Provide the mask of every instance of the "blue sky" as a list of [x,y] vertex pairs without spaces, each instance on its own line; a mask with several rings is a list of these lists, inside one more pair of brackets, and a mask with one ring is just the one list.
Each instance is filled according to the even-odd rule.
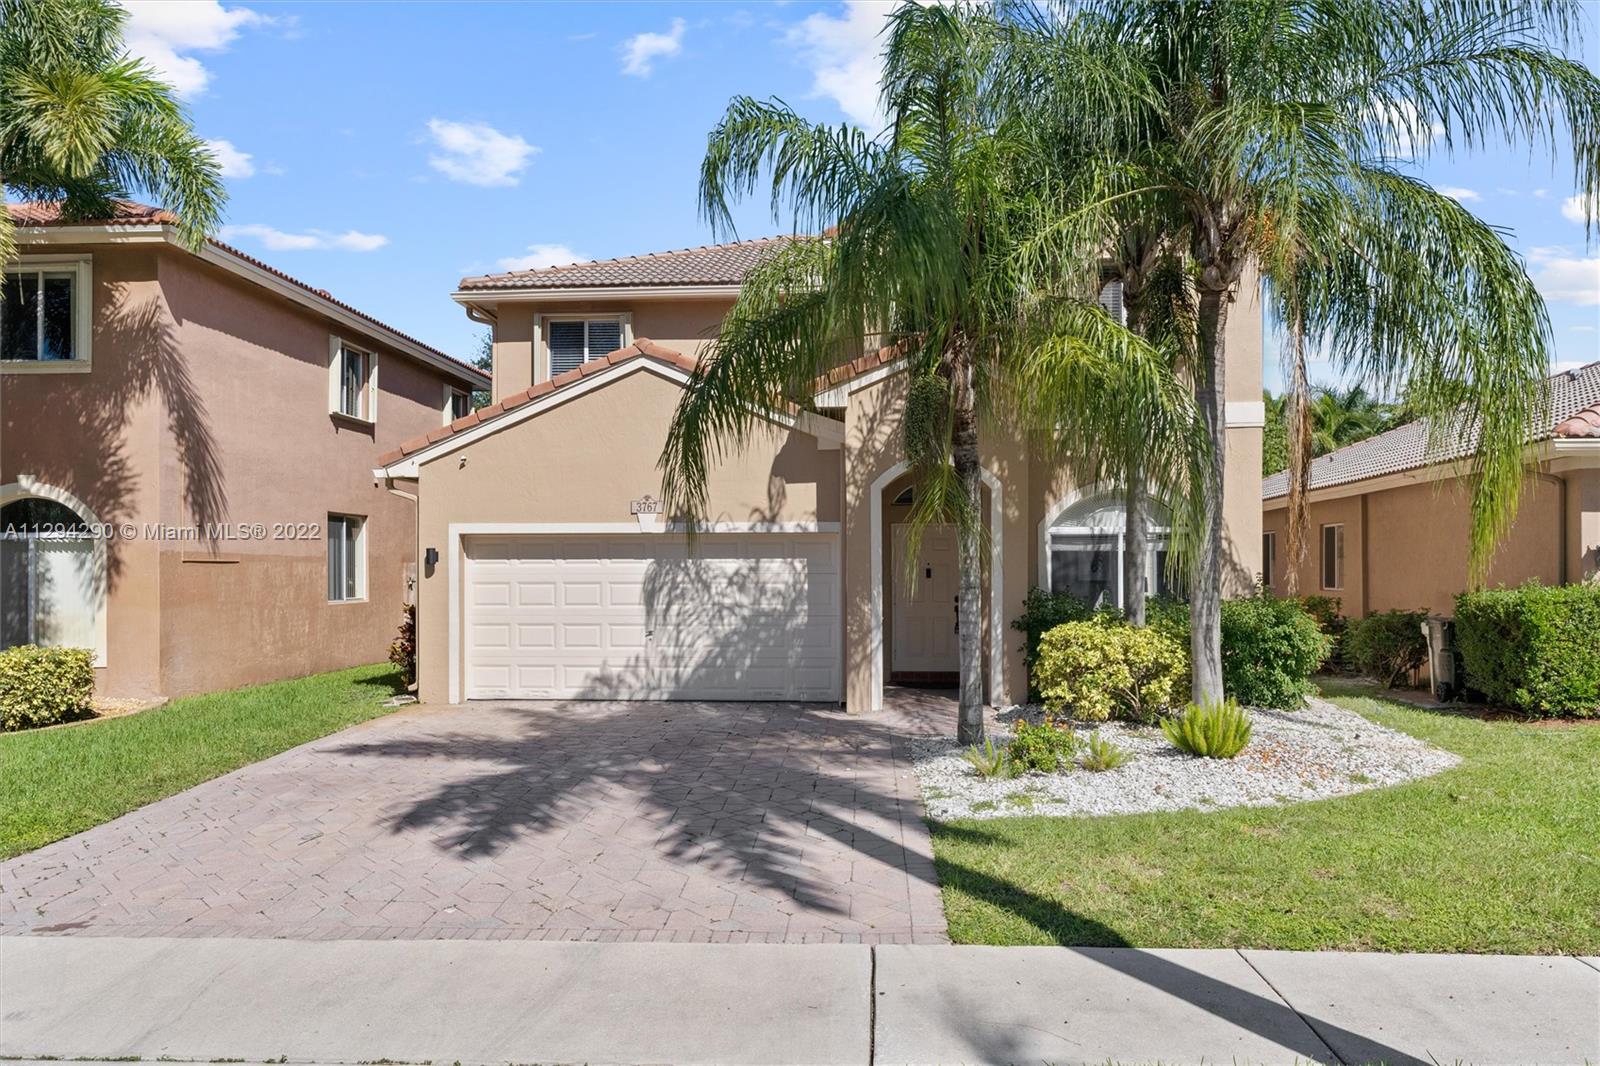
[[[874,108],[877,37],[886,7],[878,3],[663,3],[635,4],[144,2],[130,2],[129,47],[164,72],[185,97],[201,135],[213,141],[225,167],[231,199],[224,239],[444,350],[470,356],[480,332],[446,296],[463,274],[685,247],[712,239],[695,210],[696,173],[706,137],[732,95],[780,96],[817,121],[870,123]],[[1524,151],[1429,163],[1422,172],[1489,221],[1507,229],[1549,302],[1558,366],[1600,359],[1600,244],[1587,241],[1567,158],[1533,160]],[[780,230],[760,201],[740,213],[741,237]],[[1591,31],[1586,61],[1600,69],[1600,27]],[[1269,356],[1268,385],[1279,377]]]

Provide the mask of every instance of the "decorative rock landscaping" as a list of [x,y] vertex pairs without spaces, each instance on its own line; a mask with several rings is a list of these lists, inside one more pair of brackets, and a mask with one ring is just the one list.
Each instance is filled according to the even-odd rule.
[[[1408,735],[1382,727],[1326,701],[1315,699],[1298,712],[1251,710],[1253,730],[1249,745],[1233,760],[1192,757],[1174,748],[1157,728],[1118,722],[1073,724],[1081,739],[1096,731],[1133,756],[1121,768],[1094,773],[1080,768],[1056,774],[1030,773],[1007,779],[981,777],[963,757],[965,749],[947,737],[911,740],[914,768],[929,816],[940,820],[1035,815],[1103,815],[1160,811],[1277,805],[1350,794],[1432,775],[1455,766],[1460,758]],[[1016,707],[991,718],[989,728],[996,745],[1010,742],[1012,724],[1020,717],[1039,721],[1039,709]]]

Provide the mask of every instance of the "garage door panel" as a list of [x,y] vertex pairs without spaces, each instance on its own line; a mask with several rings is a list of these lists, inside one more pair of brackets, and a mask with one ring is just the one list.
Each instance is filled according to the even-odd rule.
[[489,537],[467,539],[466,650],[467,698],[738,699],[837,700],[841,683],[837,536],[702,535],[691,548],[685,539],[668,535]]

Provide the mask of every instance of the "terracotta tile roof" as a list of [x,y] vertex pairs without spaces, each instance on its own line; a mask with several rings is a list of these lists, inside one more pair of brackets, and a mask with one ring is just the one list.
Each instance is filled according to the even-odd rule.
[[818,379],[815,388],[820,391],[838,386],[872,370],[895,361],[906,354],[907,346],[903,343],[878,348],[832,370]]
[[[159,226],[176,225],[178,217],[164,209],[127,200],[117,200],[117,212],[112,218],[96,220],[62,219],[59,203],[9,203],[5,206],[14,223],[20,227],[34,227],[64,225],[132,225]],[[439,350],[333,297],[327,290],[314,287],[234,247],[213,239],[207,239],[210,245],[242,261],[262,270],[416,346],[463,369],[469,379],[475,381],[485,379],[483,372],[460,359]]]
[[462,278],[460,290],[545,289],[568,289],[594,287],[638,287],[696,285],[739,285],[753,268],[794,241],[791,235],[764,238],[643,255]]
[[[1337,450],[1312,461],[1309,486],[1315,490],[1459,460],[1471,455],[1476,450],[1476,429],[1470,429],[1457,440],[1437,451],[1429,451],[1429,420],[1421,419]],[[1600,437],[1600,360],[1553,376],[1547,380],[1545,401],[1527,437],[1530,443],[1557,437]],[[1287,472],[1280,472],[1262,480],[1262,496],[1268,500],[1288,495]]]
[[1554,430],[1554,436],[1564,438],[1600,438],[1600,401],[1577,412],[1572,416],[1557,424]]
[[648,359],[692,373],[698,360],[644,338],[638,338],[630,345],[612,352],[602,358],[593,359],[576,368],[502,399],[428,433],[405,442],[396,449],[379,456],[378,464],[388,466],[450,436],[486,422],[610,367],[636,359]]

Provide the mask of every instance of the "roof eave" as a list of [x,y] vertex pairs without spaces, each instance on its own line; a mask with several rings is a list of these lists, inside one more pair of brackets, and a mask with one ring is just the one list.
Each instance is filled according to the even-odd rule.
[[[473,389],[483,390],[491,387],[490,376],[424,345],[379,322],[355,314],[334,301],[259,266],[220,242],[209,240],[196,255],[201,260],[243,277],[297,304],[317,312],[343,326],[379,339],[387,346],[447,374]],[[17,244],[166,243],[185,251],[190,250],[178,240],[175,228],[167,224],[60,224],[16,226]]]
[[547,287],[461,287],[451,293],[451,299],[464,306],[476,306],[487,303],[576,302],[598,299],[626,298],[716,299],[737,297],[742,289],[740,284],[719,284],[575,286]]

